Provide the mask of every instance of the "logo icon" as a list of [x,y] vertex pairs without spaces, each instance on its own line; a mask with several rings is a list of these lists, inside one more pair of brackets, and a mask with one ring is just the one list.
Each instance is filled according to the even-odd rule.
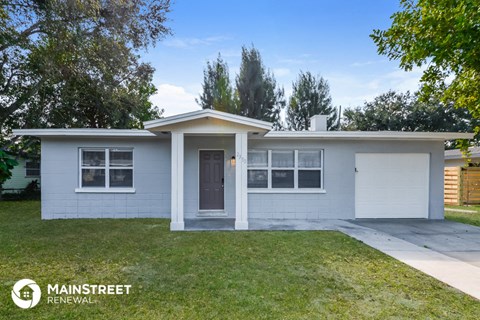
[[41,296],[41,292],[40,288],[35,281],[28,279],[22,279],[15,283],[12,290],[11,295],[13,302],[19,307],[23,309],[33,308],[35,306],[39,303]]

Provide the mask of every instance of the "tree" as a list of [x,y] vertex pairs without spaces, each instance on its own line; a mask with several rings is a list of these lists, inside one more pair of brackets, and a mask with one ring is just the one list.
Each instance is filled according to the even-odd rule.
[[4,150],[0,149],[0,198],[1,200],[2,190],[2,186],[5,181],[9,179],[12,175],[12,170],[18,163],[16,160],[11,158]]
[[138,127],[143,119],[160,113],[147,99],[156,91],[151,82],[154,69],[148,64],[139,62],[138,51],[154,44],[171,31],[165,26],[170,0],[134,0],[126,2],[119,0],[106,1],[98,0],[85,1],[77,0],[14,0],[0,2],[0,130],[3,135],[7,134],[12,126],[25,127]]
[[277,84],[273,74],[269,71],[265,70],[259,51],[253,47],[250,49],[242,46],[242,59],[239,73],[236,78],[236,94],[238,113],[243,116],[266,121],[273,122],[275,130],[283,127],[281,122],[280,115],[281,110],[285,107],[284,90],[280,88],[277,88]]
[[480,29],[479,25],[480,17],[480,2],[476,0],[472,1],[466,0],[453,1],[445,0],[400,0],[402,11],[397,12],[392,15],[392,24],[388,30],[374,30],[371,36],[378,48],[379,53],[387,56],[391,59],[398,60],[401,68],[408,71],[414,67],[427,66],[421,79],[423,84],[422,91],[422,99],[428,100],[439,93],[442,102],[447,106],[454,102],[455,107],[466,107],[475,118],[480,118],[480,52]]
[[[418,131],[443,132],[447,131],[458,132],[468,132],[472,126],[478,124],[477,120],[473,119],[467,110],[462,108],[454,108],[452,104],[446,105],[436,99],[425,100],[419,99],[418,94],[402,93],[398,93],[394,91],[390,91],[380,95],[370,102],[365,102],[364,106],[345,110],[343,114],[343,122],[342,126],[344,130],[351,130],[374,131],[384,130],[399,131]],[[450,142],[447,147],[454,146]]]
[[293,92],[290,98],[289,105],[287,111],[287,124],[290,129],[297,130],[307,130],[310,125],[310,117],[318,114],[329,115],[327,122],[327,126],[328,130],[333,130],[337,129],[338,121],[337,109],[333,107],[329,90],[328,82],[320,76],[316,77],[309,72],[301,72],[296,82],[293,83]]
[[225,112],[236,113],[236,110],[233,95],[233,90],[230,81],[229,72],[227,63],[223,60],[219,54],[216,61],[211,62],[207,62],[207,66],[204,72],[203,92],[196,101],[203,109],[212,109]]

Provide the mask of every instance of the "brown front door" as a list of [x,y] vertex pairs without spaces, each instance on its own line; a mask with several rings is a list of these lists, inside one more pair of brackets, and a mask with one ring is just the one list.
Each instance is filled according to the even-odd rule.
[[199,187],[200,189],[200,199],[199,210],[224,210],[224,151],[219,151],[207,150],[205,151],[200,151],[200,167],[199,165],[200,175]]

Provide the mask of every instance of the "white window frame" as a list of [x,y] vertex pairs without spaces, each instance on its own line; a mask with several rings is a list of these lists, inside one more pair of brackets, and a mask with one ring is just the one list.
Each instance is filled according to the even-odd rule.
[[[135,163],[134,156],[134,149],[126,147],[83,147],[79,149],[78,175],[79,179],[78,183],[79,187],[75,189],[75,192],[80,193],[135,193],[134,168]],[[82,169],[105,169],[105,187],[86,187],[82,186]],[[125,169],[132,170],[132,187],[110,187],[110,169]],[[132,166],[128,167],[110,166],[110,150],[119,151],[128,151],[132,152]],[[97,152],[102,151],[105,153],[105,166],[99,167],[87,166],[83,166],[83,151],[93,151]]]
[[[267,170],[268,180],[267,188],[248,188],[248,193],[326,193],[324,186],[324,149],[251,149],[248,151],[267,151],[267,167],[247,167],[247,170]],[[272,170],[292,170],[294,173],[294,188],[272,188]],[[298,188],[298,175],[299,171],[320,171],[320,188]],[[298,156],[299,151],[320,151],[320,167],[305,168],[299,167]],[[294,151],[294,167],[272,167],[272,151],[278,151]]]

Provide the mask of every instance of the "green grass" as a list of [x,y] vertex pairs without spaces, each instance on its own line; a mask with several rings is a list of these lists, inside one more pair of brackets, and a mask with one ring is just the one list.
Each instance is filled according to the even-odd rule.
[[472,205],[473,206],[445,206],[445,209],[452,208],[452,209],[456,209],[476,211],[475,213],[467,213],[455,212],[446,210],[445,213],[445,217],[446,219],[458,222],[469,224],[476,226],[480,226],[480,206],[476,206]]
[[[477,319],[480,312],[479,302],[355,240],[337,232],[169,232],[167,220],[155,219],[109,220],[68,220],[40,221],[39,202],[0,202],[0,319],[285,319],[391,319],[396,318],[435,319]],[[49,284],[132,284],[132,294],[121,296],[96,296],[97,303],[83,305],[47,304],[45,288]],[[41,302],[34,309],[22,310],[15,306],[9,296],[14,282],[23,278],[30,278],[36,281],[44,291]]]

